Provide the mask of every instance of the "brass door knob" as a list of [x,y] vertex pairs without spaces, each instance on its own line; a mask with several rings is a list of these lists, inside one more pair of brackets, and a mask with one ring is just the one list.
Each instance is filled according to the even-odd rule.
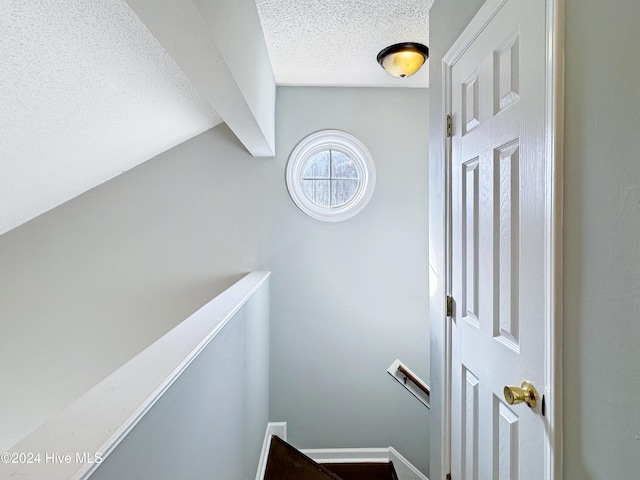
[[525,381],[521,383],[521,387],[511,386],[504,386],[504,396],[508,404],[512,405],[522,403],[526,403],[531,408],[535,407],[538,399],[538,395],[535,389],[531,383]]

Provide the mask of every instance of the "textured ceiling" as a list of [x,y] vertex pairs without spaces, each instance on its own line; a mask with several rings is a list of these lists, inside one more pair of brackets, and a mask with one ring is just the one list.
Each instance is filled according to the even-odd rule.
[[408,41],[415,41],[428,45],[428,12],[434,0],[256,0],[276,81],[279,85],[376,86],[395,86],[428,87],[428,64],[412,77],[399,79],[390,76],[377,64],[376,57],[379,51],[392,44]]
[[[1,234],[186,140],[220,123],[220,118],[124,0],[0,0],[0,228]],[[434,0],[256,0],[277,84],[285,85],[405,86],[426,87],[428,76],[426,67],[410,78],[397,79],[386,74],[375,61],[378,51],[391,44],[406,41],[417,41],[428,45],[428,11]]]
[[123,0],[0,0],[0,161],[0,234],[221,122],[211,107],[193,88],[183,73]]

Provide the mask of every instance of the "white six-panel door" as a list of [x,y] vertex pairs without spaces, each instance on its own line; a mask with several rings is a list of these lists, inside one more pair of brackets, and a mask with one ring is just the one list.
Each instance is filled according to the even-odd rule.
[[[540,480],[548,478],[545,462],[545,446],[549,444],[542,399],[546,389],[547,349],[545,326],[546,291],[548,283],[546,263],[548,226],[547,183],[545,78],[545,2],[541,0],[505,0],[491,2],[495,10],[475,30],[468,44],[460,46],[448,69],[452,131],[450,155],[451,169],[451,234],[450,238],[451,292],[454,303],[451,328],[451,471],[453,480]],[[530,381],[538,391],[538,406],[531,408],[524,404],[508,405],[503,393],[505,385],[521,386],[522,381]]]

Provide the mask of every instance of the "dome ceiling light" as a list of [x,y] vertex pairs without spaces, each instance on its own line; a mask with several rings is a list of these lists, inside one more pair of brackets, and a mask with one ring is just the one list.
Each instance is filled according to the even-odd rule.
[[428,48],[422,44],[411,42],[405,42],[392,45],[383,49],[377,56],[377,61],[387,72],[393,76],[402,78],[410,76],[417,72],[428,58]]

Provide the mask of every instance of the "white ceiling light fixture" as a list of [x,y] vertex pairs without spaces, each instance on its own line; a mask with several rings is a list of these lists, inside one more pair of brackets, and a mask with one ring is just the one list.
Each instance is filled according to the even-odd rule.
[[423,44],[412,42],[405,42],[392,45],[379,52],[377,56],[377,61],[390,75],[401,78],[409,77],[417,72],[425,62],[428,57],[428,48]]

